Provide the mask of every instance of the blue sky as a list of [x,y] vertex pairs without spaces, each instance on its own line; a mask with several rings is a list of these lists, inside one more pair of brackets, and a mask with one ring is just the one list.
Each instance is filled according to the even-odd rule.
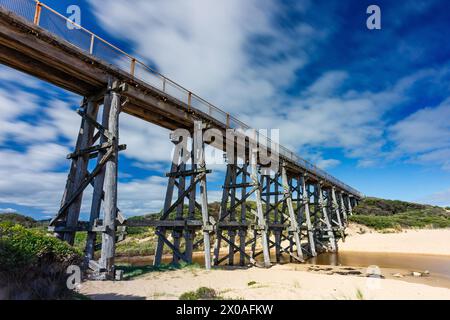
[[[169,77],[255,128],[279,128],[282,143],[367,195],[450,206],[450,44],[447,33],[450,29],[450,12],[447,1],[256,1],[208,1],[204,0],[144,1],[59,0],[46,3],[63,14],[70,4],[80,5],[82,25],[130,53],[139,57]],[[80,120],[74,111],[82,98],[0,65],[0,211],[18,211],[45,219],[57,212],[69,165],[64,156],[72,150]],[[122,114],[121,123],[121,142],[129,146],[120,159],[119,205],[122,211],[129,215],[160,211],[166,182],[164,175],[170,160],[171,145],[168,131]],[[366,9],[371,3],[381,7],[382,30],[366,29]],[[209,179],[210,201],[219,199],[223,168],[217,167]]]

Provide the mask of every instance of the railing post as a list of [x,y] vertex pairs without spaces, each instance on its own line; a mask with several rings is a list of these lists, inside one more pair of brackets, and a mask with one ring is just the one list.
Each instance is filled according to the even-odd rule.
[[135,75],[135,69],[136,63],[136,59],[132,58],[131,60],[130,73],[134,78]]
[[192,110],[191,109],[191,106],[192,94],[190,91],[188,94],[188,111]]
[[94,34],[91,34],[91,38],[90,45],[89,53],[92,55],[93,54],[94,46],[94,41],[95,37]]
[[36,5],[34,19],[34,24],[39,25],[40,20],[41,10],[42,9],[40,1],[36,1]]

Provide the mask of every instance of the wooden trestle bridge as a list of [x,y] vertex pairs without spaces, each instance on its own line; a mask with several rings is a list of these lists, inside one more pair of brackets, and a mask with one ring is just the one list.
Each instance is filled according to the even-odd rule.
[[[50,229],[60,238],[73,245],[76,232],[88,232],[84,264],[102,277],[115,277],[114,261],[115,245],[122,238],[125,225],[155,227],[158,240],[154,263],[160,265],[166,245],[171,250],[175,264],[180,261],[191,262],[194,249],[204,248],[206,268],[223,263],[245,265],[251,263],[266,266],[279,261],[282,254],[286,254],[294,261],[302,261],[325,250],[337,251],[337,240],[343,236],[348,217],[363,195],[280,145],[271,150],[271,156],[279,156],[280,165],[272,175],[261,175],[264,164],[247,139],[244,143],[247,156],[241,161],[227,154],[228,161],[219,216],[213,219],[208,211],[207,188],[207,170],[204,159],[204,141],[195,148],[197,160],[186,163],[183,159],[194,158],[194,152],[190,155],[175,152],[171,170],[168,174],[168,186],[161,218],[155,221],[126,221],[117,206],[117,191],[118,153],[127,147],[119,144],[119,114],[124,112],[170,130],[185,129],[195,136],[210,128],[215,128],[226,134],[227,129],[249,129],[246,125],[160,74],[96,35],[72,22],[43,3],[33,0],[0,0],[0,62],[11,67],[49,82],[85,98],[78,112],[81,117],[81,126],[74,152],[68,155],[71,165],[59,212],[51,222]],[[90,184],[94,188],[89,221],[79,221],[83,192]],[[175,135],[170,136],[175,146],[184,141]],[[101,258],[95,261],[94,252],[101,247]],[[101,243],[96,243],[97,233],[102,233]],[[224,144],[215,146],[224,150]],[[186,203],[189,209],[182,210]],[[93,161],[96,166],[88,166]]]

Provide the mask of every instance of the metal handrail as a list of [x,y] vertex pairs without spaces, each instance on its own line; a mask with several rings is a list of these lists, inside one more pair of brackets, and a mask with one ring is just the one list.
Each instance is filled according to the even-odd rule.
[[[139,59],[127,53],[116,46],[66,17],[42,2],[38,0],[0,0],[0,5],[8,6],[12,1],[16,3],[26,1],[34,3],[35,7],[33,22],[37,25],[41,24],[42,7],[56,16],[73,25],[76,29],[87,33],[90,37],[89,49],[83,48],[76,44],[71,42],[72,44],[94,56],[96,55],[94,51],[95,41],[99,41],[114,50],[118,53],[129,59],[129,70],[125,70],[121,67],[118,67],[127,72],[133,77],[135,77],[136,71],[136,67],[139,66],[161,79],[163,91],[168,83],[187,95],[189,108],[193,108],[191,102],[193,98],[205,105],[208,109],[208,114],[218,113],[226,119],[225,127],[231,127],[230,124],[233,123],[238,124],[240,129],[250,129],[250,127],[230,114],[225,112],[199,96],[170,79],[166,77]],[[320,178],[328,181],[344,190],[352,194],[364,198],[363,194],[339,180],[305,159],[302,158],[282,145],[278,144],[279,149],[278,153],[290,161],[303,168],[308,170]],[[264,139],[268,144],[273,142],[269,138],[258,132],[258,141]],[[149,84],[143,79],[136,78]]]

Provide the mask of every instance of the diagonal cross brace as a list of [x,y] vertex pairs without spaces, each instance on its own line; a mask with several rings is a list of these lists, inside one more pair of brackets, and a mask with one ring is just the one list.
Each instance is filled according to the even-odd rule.
[[71,196],[60,209],[57,215],[49,222],[51,227],[56,221],[62,217],[67,209],[77,198],[91,182],[94,178],[100,171],[108,160],[112,155],[113,155],[114,151],[111,147],[107,152],[91,173],[87,176],[81,184]]

